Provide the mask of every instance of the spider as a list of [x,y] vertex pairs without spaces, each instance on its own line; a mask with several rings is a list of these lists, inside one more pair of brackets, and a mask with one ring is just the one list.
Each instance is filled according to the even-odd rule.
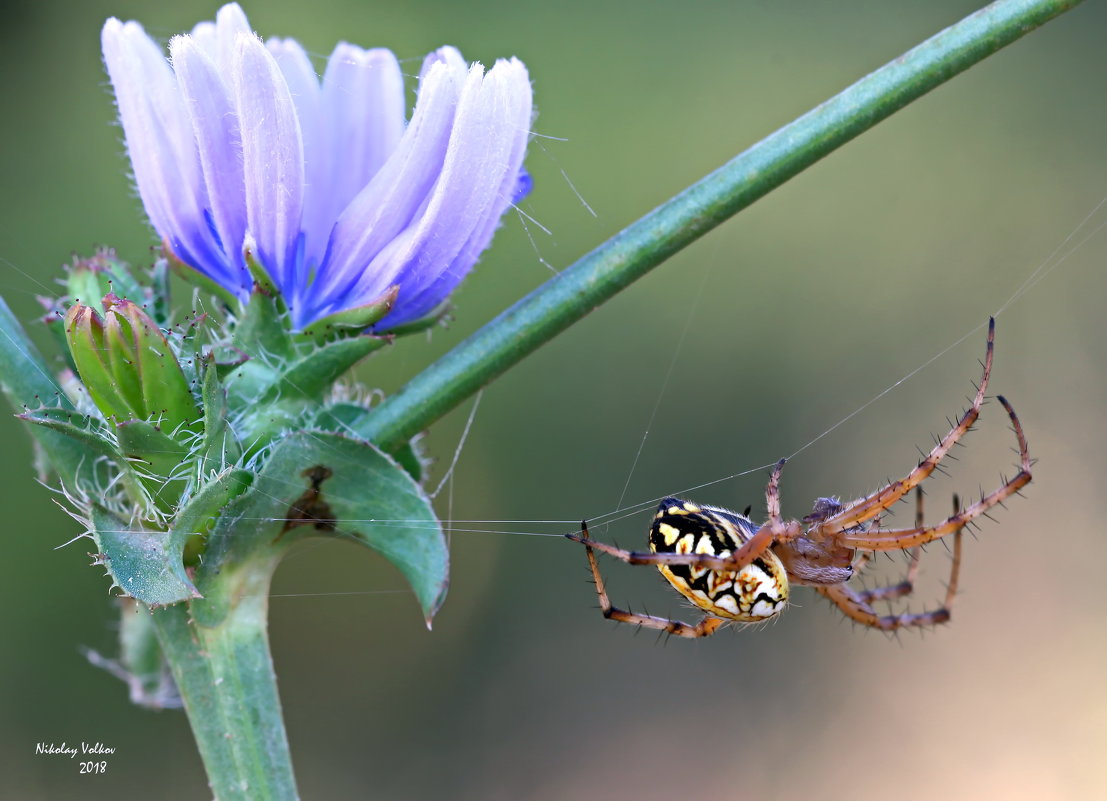
[[[1031,482],[1031,465],[1026,438],[1013,408],[1003,396],[996,396],[1008,414],[1017,438],[1020,468],[1014,477],[963,510],[954,495],[954,514],[934,526],[923,525],[921,485],[978,418],[994,361],[994,320],[990,320],[982,376],[973,402],[951,429],[906,477],[845,505],[834,498],[817,498],[812,512],[799,521],[781,519],[779,485],[785,459],[774,466],[766,489],[767,521],[759,527],[745,515],[672,497],[662,499],[649,530],[649,552],[628,551],[590,539],[586,521],[579,532],[565,536],[584,545],[604,617],[689,638],[709,636],[730,622],[748,623],[766,620],[781,612],[787,603],[790,584],[811,586],[855,622],[886,631],[948,622],[958,580],[962,528]],[[676,590],[707,614],[695,625],[616,608],[610,603],[595,555],[596,549],[630,564],[654,564]],[[946,598],[941,608],[914,614],[879,615],[871,602],[897,599],[911,594],[918,567],[919,546],[953,533],[953,560]],[[906,579],[897,584],[864,590],[855,589],[847,582],[865,566],[871,552],[912,549]],[[883,513],[917,487],[915,527],[886,530],[879,525]]]

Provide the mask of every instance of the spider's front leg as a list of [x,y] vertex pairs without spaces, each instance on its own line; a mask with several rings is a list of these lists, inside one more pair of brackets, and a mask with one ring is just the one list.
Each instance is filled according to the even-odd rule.
[[[677,636],[688,638],[698,638],[712,635],[726,622],[719,618],[708,616],[695,625],[691,625],[678,621],[623,610],[613,606],[608,596],[603,578],[599,570],[593,547],[602,545],[589,539],[586,521],[582,521],[582,528],[580,536],[571,538],[585,545],[588,561],[595,585],[601,610],[605,618],[646,628],[664,631]],[[630,553],[603,546],[604,550],[622,558]]]
[[1020,471],[1000,487],[964,509],[958,510],[943,522],[931,527],[918,526],[907,529],[881,529],[874,531],[839,532],[833,536],[834,542],[841,546],[863,550],[877,551],[913,548],[954,532],[958,532],[969,523],[1020,490],[1031,481],[1031,461],[1028,451],[1028,445],[1021,424],[1009,402],[1002,396],[996,398],[1007,411],[1017,438],[1020,461]]
[[986,353],[983,365],[983,371],[973,402],[957,422],[922,461],[903,479],[891,483],[869,496],[853,502],[818,527],[821,535],[835,535],[878,516],[906,495],[930,475],[942,460],[978,419],[993,365],[995,325],[994,318],[990,318],[987,337]]

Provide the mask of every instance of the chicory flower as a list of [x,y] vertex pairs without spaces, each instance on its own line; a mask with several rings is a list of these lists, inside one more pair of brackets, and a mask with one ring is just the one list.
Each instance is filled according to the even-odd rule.
[[338,44],[320,81],[301,45],[288,38],[264,42],[253,33],[240,6],[224,5],[215,19],[169,41],[170,61],[138,23],[109,19],[102,30],[103,55],[114,91],[138,190],[152,225],[175,257],[244,301],[254,282],[245,253],[257,262],[288,305],[293,328],[301,329],[318,319],[371,304],[397,291],[391,311],[373,327],[383,331],[427,316],[452,292],[490,242],[504,212],[530,182],[522,167],[532,114],[531,87],[525,66],[515,58],[499,61],[489,70],[466,63],[456,49],[445,46],[426,57],[418,79],[417,102],[407,121],[402,68],[391,51]]

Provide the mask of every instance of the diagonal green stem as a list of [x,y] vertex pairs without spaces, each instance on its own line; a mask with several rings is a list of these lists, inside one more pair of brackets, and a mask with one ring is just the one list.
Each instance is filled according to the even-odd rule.
[[999,0],[939,33],[771,135],[631,225],[499,315],[413,379],[376,409],[358,433],[387,451],[393,451],[494,378],[664,260],[851,139],[959,73],[1080,2],[1076,0]]

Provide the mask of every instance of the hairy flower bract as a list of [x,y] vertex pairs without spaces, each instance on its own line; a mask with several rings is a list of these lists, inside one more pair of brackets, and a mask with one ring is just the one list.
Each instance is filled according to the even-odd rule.
[[394,304],[374,329],[385,330],[426,317],[447,298],[488,245],[505,211],[530,182],[522,168],[532,115],[531,87],[525,66],[515,58],[500,60],[490,69],[466,63],[456,48],[442,47],[425,58],[418,78],[417,101],[408,121],[403,73],[391,51],[337,44],[320,80],[303,48],[290,38],[263,41],[252,32],[243,11],[233,2],[219,10],[215,22],[204,22],[169,42],[170,61],[138,23],[109,19],[102,30],[103,55],[114,90],[138,191],[152,225],[175,257],[243,300],[254,283],[245,254],[256,260],[288,305],[293,327],[300,329],[324,317],[370,304],[398,286]]

